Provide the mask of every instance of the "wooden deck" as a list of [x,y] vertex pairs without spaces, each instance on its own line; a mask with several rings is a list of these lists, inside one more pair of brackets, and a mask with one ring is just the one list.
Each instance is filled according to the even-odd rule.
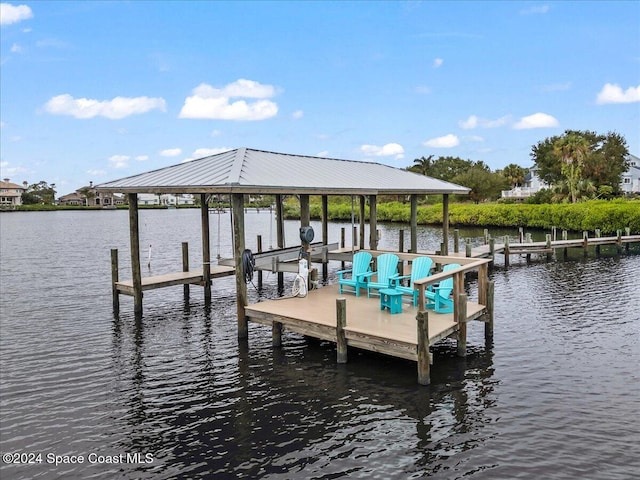
[[[141,278],[142,291],[155,289],[178,285],[186,285],[191,284],[204,285],[203,272],[201,269],[184,272],[177,272]],[[211,279],[234,275],[236,270],[232,267],[217,265],[210,265]],[[133,280],[119,281],[115,283],[115,287],[118,293],[133,296],[134,294]]]
[[[304,298],[297,297],[265,301],[247,306],[245,312],[248,320],[270,326],[277,322],[281,323],[284,329],[320,339],[337,342],[337,316],[336,299],[346,298],[346,321],[345,334],[349,346],[382,353],[411,360],[417,361],[418,338],[416,317],[419,309],[405,302],[402,313],[392,315],[388,310],[381,311],[379,297],[368,298],[365,291],[358,298],[352,293],[339,294],[338,285],[330,285],[317,290],[313,290]],[[452,314],[439,314],[429,310],[429,345],[454,334],[460,329]],[[480,318],[486,311],[486,307],[470,300],[467,304],[467,321]]]

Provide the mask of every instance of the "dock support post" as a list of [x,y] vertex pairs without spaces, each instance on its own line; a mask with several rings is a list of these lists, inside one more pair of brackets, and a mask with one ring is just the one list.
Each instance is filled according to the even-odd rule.
[[[322,210],[321,214],[322,216],[321,220],[322,226],[322,241],[325,246],[328,244],[328,195],[322,195],[321,200]],[[322,273],[323,281],[327,282],[328,274],[328,263],[327,256],[323,254],[322,267]]]
[[[398,249],[399,253],[403,253],[404,251],[404,229],[400,229],[399,232],[399,237],[398,242],[399,246]],[[400,261],[398,265],[398,273],[401,277],[402,276],[404,275],[404,262]]]
[[617,250],[618,254],[622,253],[622,230],[617,230]]
[[281,322],[273,321],[272,326],[272,347],[278,348],[282,346],[282,336],[283,326]]
[[417,253],[417,217],[418,197],[416,194],[412,194],[410,198],[410,253]]
[[456,296],[455,303],[455,312],[456,322],[458,323],[457,344],[457,355],[460,357],[466,357],[467,341],[467,296],[465,293],[461,293]]
[[347,320],[346,313],[346,298],[336,298],[336,312],[337,322],[336,326],[337,350],[337,363],[347,363],[347,342],[345,333],[345,329]]
[[138,203],[136,193],[128,193],[129,210],[130,236],[131,263],[134,297],[134,314],[139,317],[143,312],[142,299],[143,295],[142,293],[141,278],[140,255],[139,232]]
[[486,315],[484,333],[486,342],[490,342],[493,340],[494,330],[494,296],[495,284],[493,280],[488,281],[487,288],[487,294],[486,303],[487,313]]
[[366,215],[365,208],[366,199],[364,195],[360,196],[359,212],[359,230],[360,228],[359,237],[359,245],[360,249],[365,249],[365,219]]
[[449,231],[449,194],[443,194],[443,244],[441,252],[442,255],[446,256],[448,255]]
[[[631,235],[631,231],[630,227],[625,227],[625,234],[626,236],[630,236]],[[627,242],[625,245],[625,249],[627,253],[629,252],[630,248],[630,243],[632,242]]]
[[471,239],[469,238],[467,238],[465,242],[465,256],[469,258],[472,256],[472,252]]
[[524,232],[523,227],[519,227],[519,241],[521,244],[524,243]]
[[508,236],[504,236],[504,257],[505,267],[508,267],[510,259],[509,258],[510,255],[509,238]]
[[245,307],[247,304],[247,290],[243,272],[242,258],[245,247],[244,212],[244,197],[242,193],[231,193],[232,201],[234,248],[234,259],[235,267],[237,316],[238,334],[238,339],[244,339],[248,338],[248,324],[246,316]]
[[589,244],[588,239],[588,231],[583,231],[583,256],[586,257],[588,256],[588,248]]
[[[188,246],[188,242],[182,242],[181,246],[182,250],[182,272],[189,272],[189,261]],[[185,302],[189,302],[190,288],[186,283],[183,287],[183,293]]]
[[377,220],[377,195],[369,195],[370,211],[369,215],[370,235],[370,242],[369,240],[371,250],[377,250],[378,241]]
[[112,285],[113,309],[114,313],[119,313],[119,293],[116,284],[119,280],[118,261],[118,249],[111,249],[111,267]]
[[[600,256],[601,252],[601,247],[598,243],[595,248],[596,254],[598,256]],[[595,232],[595,237],[597,238],[601,238],[601,231],[600,229],[596,229]]]
[[[276,231],[277,235],[277,248],[280,249],[285,248],[284,227],[283,197],[284,196],[280,194],[276,194],[276,219],[277,227]],[[284,288],[284,276],[283,272],[277,272],[277,279],[278,291],[282,292]]]
[[489,230],[485,228],[483,234],[484,241],[484,245],[487,245],[489,241],[490,237]]
[[491,261],[492,266],[495,260],[495,240],[492,236],[489,240],[489,248],[491,260]]
[[459,253],[459,229],[454,229],[453,233],[454,235],[454,253]]
[[[263,286],[263,277],[262,270],[257,271],[258,283],[258,290],[262,290]],[[257,251],[258,253],[262,253],[263,249],[262,244],[262,235],[257,235]]]
[[418,339],[417,356],[418,383],[421,385],[430,385],[430,368],[429,337],[428,319],[429,313],[425,310],[419,310],[417,316],[417,337]]
[[209,219],[208,202],[209,198],[207,194],[201,194],[201,217],[202,239],[202,252],[204,291],[204,296],[205,304],[209,304],[211,300],[211,279],[210,246],[210,238]]
[[[340,247],[343,248],[345,248],[346,244],[346,234],[345,236],[346,231],[345,227],[341,227]],[[344,270],[345,268],[345,262],[343,261],[341,261],[341,269]]]

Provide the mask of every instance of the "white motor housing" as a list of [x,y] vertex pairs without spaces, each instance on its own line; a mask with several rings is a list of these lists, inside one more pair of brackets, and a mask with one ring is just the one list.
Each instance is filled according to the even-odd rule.
[[300,283],[299,288],[298,296],[302,297],[306,296],[307,292],[307,284],[309,273],[308,264],[306,259],[299,259],[299,270],[298,274],[301,278],[299,280]]

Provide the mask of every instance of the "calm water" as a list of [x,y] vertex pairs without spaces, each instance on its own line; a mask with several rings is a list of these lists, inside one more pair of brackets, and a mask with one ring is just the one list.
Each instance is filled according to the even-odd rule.
[[[219,478],[318,479],[348,478],[601,479],[635,479],[640,469],[640,251],[621,256],[604,249],[600,258],[583,258],[580,250],[567,261],[525,263],[515,258],[507,271],[499,265],[490,274],[496,285],[494,347],[485,348],[482,323],[470,324],[468,358],[456,358],[454,342],[436,345],[431,387],[417,386],[415,363],[351,350],[347,365],[336,365],[333,344],[310,342],[295,334],[284,334],[284,348],[273,350],[270,329],[251,324],[249,344],[237,343],[233,279],[215,280],[211,307],[204,306],[201,289],[193,287],[190,305],[183,304],[181,287],[145,293],[145,315],[139,323],[133,318],[131,297],[121,297],[121,315],[115,318],[111,309],[109,248],[120,248],[121,278],[128,278],[128,213],[119,211],[1,213],[0,446],[2,453],[41,453],[41,460],[31,465],[1,465],[1,479]],[[144,275],[157,274],[181,269],[180,241],[189,241],[193,266],[200,261],[199,210],[141,211],[141,228]],[[248,212],[247,247],[255,249],[255,235],[262,232],[265,248],[276,241],[272,217]],[[211,214],[212,255],[230,256],[229,217]],[[250,301],[277,296],[274,275],[265,275],[265,288],[260,295],[250,287]],[[419,248],[438,249],[439,232],[422,228]],[[399,226],[382,226],[382,247],[396,247]],[[287,223],[288,244],[295,244],[296,224]],[[337,241],[341,224],[331,224],[330,241]],[[482,232],[462,231],[478,244]],[[54,465],[55,455],[74,463]]]

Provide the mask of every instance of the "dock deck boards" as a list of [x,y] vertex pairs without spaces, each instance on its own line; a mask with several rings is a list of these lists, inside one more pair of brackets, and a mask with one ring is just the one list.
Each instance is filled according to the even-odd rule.
[[[143,291],[177,285],[194,284],[203,284],[203,273],[202,269],[198,269],[185,272],[177,272],[147,277],[142,277],[141,282]],[[217,265],[210,265],[211,278],[217,278],[227,276],[234,275],[235,271],[233,267]],[[133,295],[133,280],[128,280],[115,282],[116,287],[119,293],[129,295]]]
[[[379,297],[368,298],[364,292],[358,297],[350,293],[339,294],[338,285],[330,285],[310,292],[305,298],[297,297],[264,301],[245,307],[248,320],[267,325],[272,325],[274,321],[282,323],[285,329],[326,340],[336,342],[336,298],[345,298],[347,322],[345,333],[348,345],[413,360],[417,360],[417,308],[404,302],[402,313],[392,315],[388,310],[381,311],[379,305]],[[429,344],[434,343],[456,332],[458,327],[452,314],[438,314],[429,310]],[[468,302],[467,309],[468,320],[476,319],[485,312],[485,307],[475,302]]]

